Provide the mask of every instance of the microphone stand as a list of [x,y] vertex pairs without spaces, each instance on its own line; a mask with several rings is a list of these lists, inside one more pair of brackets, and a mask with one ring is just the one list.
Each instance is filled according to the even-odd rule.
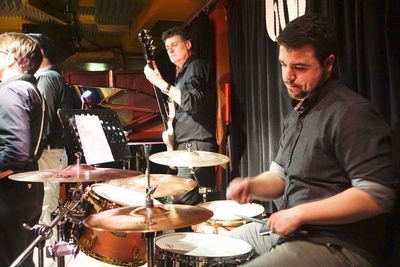
[[[16,267],[21,265],[33,251],[36,245],[39,249],[38,257],[39,261],[39,267],[43,267],[43,248],[45,240],[49,239],[52,235],[52,228],[56,225],[62,220],[64,216],[68,214],[75,208],[76,208],[83,198],[84,194],[81,188],[75,188],[72,194],[72,201],[68,202],[64,209],[60,209],[60,213],[55,217],[49,225],[45,225],[37,224],[32,227],[24,223],[23,226],[27,229],[33,231],[34,235],[38,235],[31,243],[14,261],[9,267]],[[64,261],[58,257],[57,262],[59,267],[63,267]],[[58,228],[58,235],[62,234]]]

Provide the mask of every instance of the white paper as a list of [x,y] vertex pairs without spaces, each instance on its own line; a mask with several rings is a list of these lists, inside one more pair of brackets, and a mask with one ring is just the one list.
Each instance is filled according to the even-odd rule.
[[108,162],[113,162],[114,160],[112,153],[98,116],[96,115],[75,115],[75,119],[83,150],[87,165],[96,164]]

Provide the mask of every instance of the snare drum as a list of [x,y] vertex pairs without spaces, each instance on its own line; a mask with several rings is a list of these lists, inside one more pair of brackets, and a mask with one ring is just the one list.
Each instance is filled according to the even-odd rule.
[[223,235],[196,233],[173,233],[165,235],[156,238],[155,247],[155,259],[157,267],[163,266],[165,267],[178,266],[182,267],[189,266],[237,266],[246,262],[251,259],[254,253],[253,247],[245,241],[227,236]]
[[[139,233],[122,233],[103,231],[99,231],[89,228],[84,228],[82,233],[79,238],[78,242],[81,250],[89,256],[109,264],[125,266],[134,266],[143,265],[146,261],[146,241],[143,234]],[[94,206],[92,214],[106,210],[126,206],[145,206],[145,195],[128,189],[112,185],[104,184],[93,184],[88,194],[88,199]],[[161,204],[156,199],[153,204]]]
[[264,207],[258,204],[254,203],[240,204],[234,201],[228,200],[218,200],[220,201],[215,201],[199,204],[199,206],[212,210],[214,214],[210,219],[203,223],[191,226],[195,232],[212,234],[219,234],[227,232],[239,226],[244,225],[246,221],[234,215],[241,215],[249,217],[261,217],[264,211]]

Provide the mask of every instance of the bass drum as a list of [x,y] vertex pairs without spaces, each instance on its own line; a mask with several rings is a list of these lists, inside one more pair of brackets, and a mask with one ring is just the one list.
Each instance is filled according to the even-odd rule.
[[246,262],[252,258],[254,254],[254,249],[250,244],[243,240],[238,239],[223,235],[195,233],[174,233],[165,235],[156,238],[155,246],[156,252],[156,267],[166,267],[177,266],[181,267],[198,266],[238,266]]
[[203,223],[192,226],[193,231],[198,233],[219,234],[225,233],[239,226],[246,224],[246,221],[235,215],[240,215],[257,218],[261,218],[264,212],[264,207],[256,203],[252,203],[240,204],[234,201],[230,200],[219,200],[217,201],[207,202],[197,205],[210,210],[214,213],[210,219]]
[[[99,231],[89,228],[84,227],[78,239],[80,250],[89,256],[106,263],[114,265],[125,266],[139,266],[146,263],[146,241],[143,233],[127,233],[119,232]],[[145,195],[128,189],[112,185],[104,184],[93,184],[88,194],[88,201],[93,204],[91,215],[105,210],[127,206],[145,206]],[[158,201],[154,200],[155,205],[162,204]]]

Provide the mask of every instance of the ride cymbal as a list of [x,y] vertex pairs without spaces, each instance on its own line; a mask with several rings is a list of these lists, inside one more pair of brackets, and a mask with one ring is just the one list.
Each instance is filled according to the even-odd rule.
[[204,208],[196,206],[172,204],[156,205],[152,208],[147,208],[143,206],[133,206],[107,210],[87,217],[83,222],[85,226],[100,231],[123,232],[140,232],[144,233],[161,231],[175,229],[197,224],[207,220],[213,216],[213,211]]
[[9,176],[10,179],[22,182],[56,182],[65,183],[88,182],[104,181],[114,179],[127,178],[137,176],[143,173],[138,171],[117,169],[111,168],[96,168],[89,165],[80,165],[76,164],[74,165],[70,165],[65,168],[57,169],[50,169],[26,172],[19,173],[15,174]]
[[[196,187],[197,182],[192,179],[188,178],[182,177],[166,174],[150,174],[150,187],[157,185],[157,187],[155,191],[152,195],[153,198],[157,198],[169,196],[178,195],[190,191]],[[106,184],[109,184],[129,189],[133,191],[145,194],[148,185],[147,178],[144,174],[134,177],[122,179],[114,179],[106,182]]]
[[173,151],[166,151],[157,153],[149,156],[149,159],[153,162],[163,165],[171,166],[184,167],[189,167],[187,168],[196,167],[200,167],[213,166],[223,164],[229,161],[229,159],[227,156],[217,153],[205,151],[180,150],[175,150]]

